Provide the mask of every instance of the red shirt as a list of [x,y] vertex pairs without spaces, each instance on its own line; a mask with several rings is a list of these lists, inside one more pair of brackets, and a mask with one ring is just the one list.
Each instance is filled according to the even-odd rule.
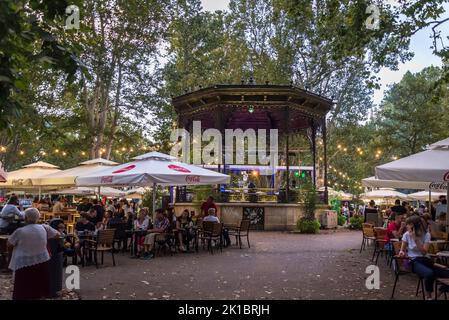
[[385,236],[385,239],[388,243],[390,240],[391,239],[396,237],[393,235],[393,231],[399,231],[400,227],[401,226],[397,224],[394,221],[389,223],[387,228],[387,232]]
[[214,208],[217,214],[217,207],[214,202],[209,203],[207,202],[203,202],[203,204],[201,206],[201,212],[205,214],[203,215],[208,215],[208,211],[210,208]]

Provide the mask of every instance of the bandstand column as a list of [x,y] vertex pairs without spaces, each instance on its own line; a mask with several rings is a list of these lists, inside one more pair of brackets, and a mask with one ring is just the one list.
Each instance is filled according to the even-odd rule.
[[325,190],[324,195],[324,200],[325,204],[328,204],[328,184],[327,173],[328,169],[327,158],[327,133],[326,124],[326,120],[324,117],[322,127],[323,148],[324,168],[324,186]]
[[[217,171],[221,173],[226,173],[224,169],[222,172],[222,167],[220,163],[224,163],[225,155],[224,148],[225,150],[225,121],[223,113],[222,106],[218,105],[215,110],[214,125],[217,130],[221,133],[222,142],[221,150],[221,154],[217,156],[220,157],[221,161],[217,164]],[[221,185],[217,185],[218,191],[219,193],[221,189]]]
[[311,120],[312,138],[312,145],[313,163],[313,184],[315,188],[316,186],[316,129],[315,120],[313,119]]
[[289,201],[290,179],[289,164],[289,124],[288,126],[289,118],[289,108],[290,107],[286,106],[284,112],[284,131],[286,139],[285,153],[286,155],[286,176],[287,174],[286,181],[286,198],[287,204]]

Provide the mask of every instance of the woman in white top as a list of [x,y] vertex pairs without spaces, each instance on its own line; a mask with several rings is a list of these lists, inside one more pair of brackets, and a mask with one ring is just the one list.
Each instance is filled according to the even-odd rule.
[[45,298],[49,296],[49,264],[50,256],[47,247],[47,239],[54,238],[60,236],[59,232],[47,225],[41,225],[37,224],[41,213],[35,208],[30,208],[25,211],[25,220],[26,226],[18,229],[12,234],[8,240],[8,247],[13,248],[12,257],[10,263],[9,268],[14,271],[14,281],[13,300],[31,300]]
[[436,277],[445,278],[449,278],[449,270],[435,267],[432,260],[427,255],[430,243],[431,236],[424,226],[419,216],[413,216],[408,218],[406,222],[407,232],[405,232],[402,238],[402,246],[398,256],[403,257],[407,256],[411,260],[413,272],[424,279],[424,283],[427,299],[431,299],[434,283]]

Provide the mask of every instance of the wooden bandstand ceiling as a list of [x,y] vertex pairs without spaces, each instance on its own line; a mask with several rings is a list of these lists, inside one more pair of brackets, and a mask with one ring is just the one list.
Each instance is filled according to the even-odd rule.
[[331,100],[312,93],[297,87],[289,86],[242,84],[244,85],[219,85],[202,89],[173,98],[172,102],[178,115],[178,125],[187,129],[193,121],[201,121],[201,128],[234,129],[239,128],[245,130],[249,128],[258,129],[278,129],[282,131],[292,132],[310,128],[312,121],[319,126],[333,105]]

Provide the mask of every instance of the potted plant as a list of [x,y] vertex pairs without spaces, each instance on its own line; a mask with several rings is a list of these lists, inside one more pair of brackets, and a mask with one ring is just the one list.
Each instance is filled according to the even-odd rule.
[[304,214],[297,222],[297,229],[302,233],[306,233],[313,234],[318,233],[320,227],[320,223],[316,220],[315,215],[316,206],[317,202],[317,196],[315,186],[309,181],[308,181],[302,185],[301,189],[300,198],[303,205],[304,210]]

